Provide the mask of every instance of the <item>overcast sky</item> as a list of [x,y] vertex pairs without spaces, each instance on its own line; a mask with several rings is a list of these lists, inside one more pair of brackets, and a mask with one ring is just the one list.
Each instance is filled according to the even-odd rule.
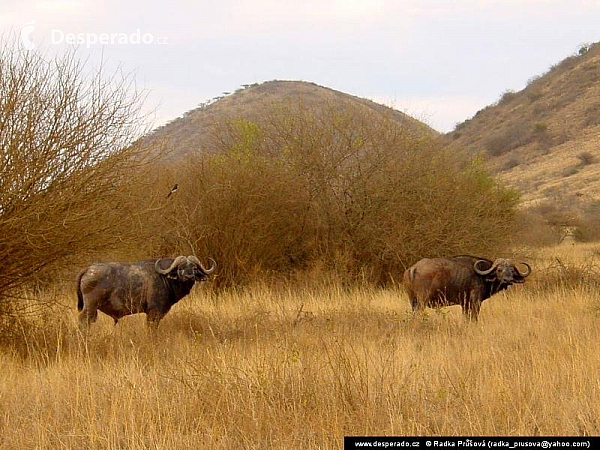
[[[440,131],[448,131],[483,107],[497,100],[504,90],[521,90],[530,78],[546,71],[551,65],[576,52],[580,44],[600,41],[600,0],[544,1],[540,0],[502,1],[465,0],[405,1],[369,0],[264,0],[176,1],[76,0],[0,0],[0,33],[16,33],[36,47],[62,51],[67,50],[69,35],[85,33],[78,52],[93,64],[103,60],[110,66],[121,64],[125,71],[135,72],[139,85],[148,90],[147,108],[155,110],[155,126],[179,116],[209,99],[237,89],[242,85],[276,79],[309,81],[392,106],[426,122]],[[108,39],[103,45],[93,40]]]

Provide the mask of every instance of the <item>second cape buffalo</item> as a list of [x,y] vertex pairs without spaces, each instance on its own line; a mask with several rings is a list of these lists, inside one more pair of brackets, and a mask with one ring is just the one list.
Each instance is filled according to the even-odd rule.
[[189,293],[196,281],[202,281],[215,271],[216,262],[210,257],[211,267],[205,269],[194,255],[149,260],[131,263],[110,262],[93,264],[83,270],[77,278],[77,291],[80,328],[85,329],[97,319],[97,310],[101,311],[113,318],[116,324],[120,318],[131,314],[146,313],[147,323],[156,328],[161,319],[166,315],[173,305]]
[[[464,315],[471,320],[477,320],[482,302],[496,293],[505,289],[512,284],[524,282],[526,277],[531,274],[531,268],[526,262],[514,263],[508,259],[497,259],[493,261],[484,258],[467,255],[462,255],[449,258],[440,258],[422,259],[406,270],[404,274],[404,285],[414,313],[427,307],[440,307],[452,305],[461,305]],[[522,270],[518,269],[517,265],[523,265]]]

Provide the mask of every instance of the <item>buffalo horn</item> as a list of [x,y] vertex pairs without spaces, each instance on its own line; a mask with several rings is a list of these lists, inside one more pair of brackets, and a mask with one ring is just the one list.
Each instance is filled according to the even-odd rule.
[[208,259],[211,261],[211,266],[209,269],[205,269],[200,262],[196,256],[192,255],[188,256],[188,260],[192,262],[198,266],[206,275],[209,275],[215,271],[217,265],[215,260],[209,257]]
[[524,278],[530,275],[531,273],[531,268],[528,264],[524,262],[520,262],[519,264],[521,264],[527,267],[527,271],[525,272],[521,272],[515,264],[515,268],[519,275]]
[[163,269],[160,267],[160,263],[161,259],[158,259],[155,263],[155,268],[156,272],[162,275],[166,275],[170,273],[173,269],[181,263],[181,262],[186,260],[186,256],[178,256],[167,269]]
[[496,262],[493,263],[490,269],[486,270],[482,270],[478,269],[478,265],[483,262],[488,262],[490,261],[482,260],[477,260],[474,264],[474,269],[476,273],[480,275],[484,275],[484,276],[489,274],[495,269],[497,265]]

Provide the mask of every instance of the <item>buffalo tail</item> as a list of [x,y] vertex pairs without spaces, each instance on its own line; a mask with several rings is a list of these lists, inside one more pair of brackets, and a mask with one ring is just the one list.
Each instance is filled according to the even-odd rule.
[[78,311],[82,310],[84,306],[83,295],[81,289],[81,279],[86,270],[84,270],[78,275],[77,280],[77,295],[78,299],[77,306]]
[[414,266],[409,269],[409,280],[412,282],[414,282],[416,271],[416,266],[415,268]]

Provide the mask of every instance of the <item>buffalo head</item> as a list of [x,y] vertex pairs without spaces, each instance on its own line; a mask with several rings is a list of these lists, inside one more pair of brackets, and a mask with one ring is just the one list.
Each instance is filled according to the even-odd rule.
[[487,281],[497,282],[501,285],[509,285],[515,283],[523,283],[525,278],[531,274],[531,268],[527,263],[521,262],[520,264],[526,267],[526,270],[520,271],[517,266],[510,259],[498,258],[490,265],[490,261],[481,259],[476,261],[473,266],[476,273],[482,276],[485,276]]
[[[168,265],[169,259],[158,259],[155,263],[155,269],[157,273],[164,275],[171,279],[177,279],[181,281],[201,281],[205,279],[211,274],[213,273],[216,267],[216,263],[212,258],[208,258],[211,262],[211,267],[207,269],[203,267],[199,260],[195,256],[192,255],[188,256],[178,256]],[[165,262],[168,264],[165,268]]]

